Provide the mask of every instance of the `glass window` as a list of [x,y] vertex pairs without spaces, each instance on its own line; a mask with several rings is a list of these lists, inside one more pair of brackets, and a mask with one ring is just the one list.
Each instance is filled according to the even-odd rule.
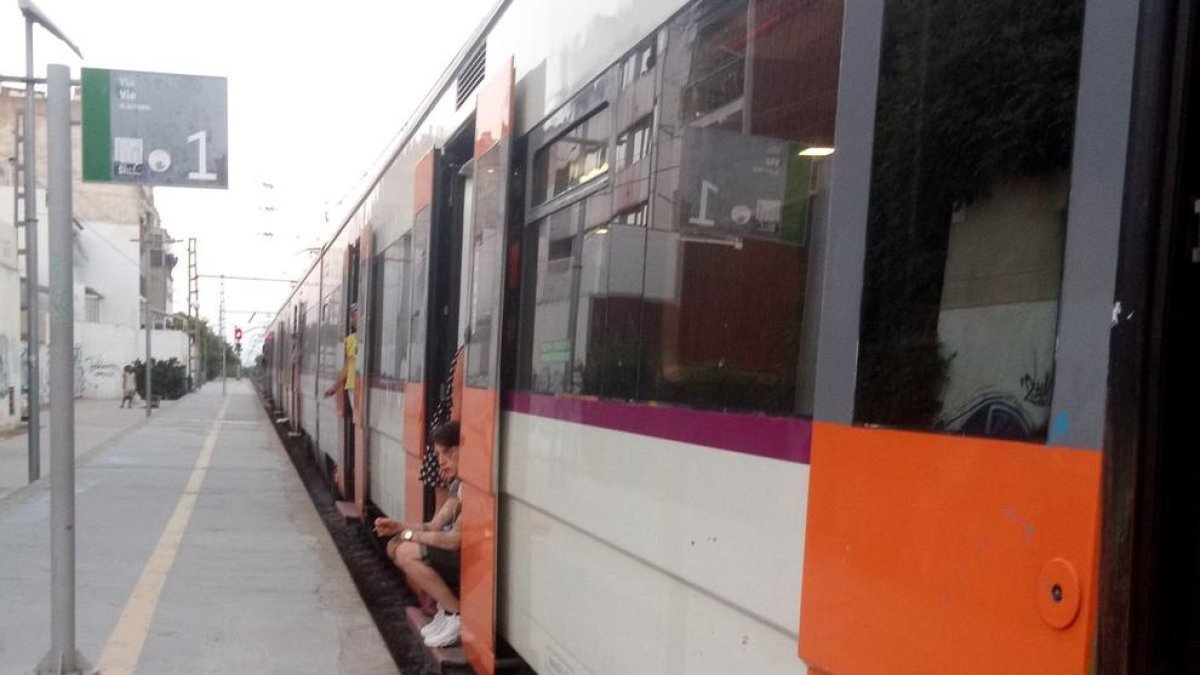
[[580,245],[579,231],[585,202],[576,203],[529,227],[526,233],[525,249],[530,273],[525,276],[527,292],[533,305],[526,314],[531,320],[522,325],[522,340],[525,365],[522,369],[523,388],[540,393],[578,392],[574,370],[574,330],[572,309],[578,277],[575,268],[576,247]]
[[407,353],[409,381],[424,381],[425,374],[426,318],[429,255],[430,225],[430,207],[427,206],[415,214],[413,227],[409,235],[409,271],[410,275],[408,306],[408,327],[409,347]]
[[475,206],[472,214],[470,263],[472,267],[466,375],[466,383],[474,387],[498,388],[497,356],[502,286],[498,282],[501,278],[497,266],[503,264],[505,251],[505,192],[507,188],[507,175],[504,169],[508,155],[505,139],[476,160],[474,191]]
[[402,382],[407,380],[407,355],[409,344],[409,328],[410,300],[408,292],[410,287],[408,252],[412,235],[405,235],[376,256],[372,316],[373,344],[377,347],[370,350],[371,360],[369,372],[385,382]]
[[1018,0],[889,0],[886,4],[871,185],[856,405],[857,422],[1015,439],[1045,439],[1049,417],[1083,11],[1083,0],[1029,3]]
[[611,111],[605,107],[537,151],[534,161],[534,176],[533,199],[535,204],[544,202],[573,188],[590,182],[605,175],[609,167],[609,147],[612,132]]
[[798,391],[803,349],[802,326],[808,259],[808,231],[824,211],[833,141],[841,26],[841,0],[755,0],[753,16],[746,0],[701,0],[690,5],[646,43],[656,45],[654,68],[660,69],[655,114],[646,115],[629,96],[612,103],[614,118],[635,120],[613,139],[613,161],[620,173],[615,184],[529,225],[524,243],[526,290],[521,313],[521,387],[541,393],[569,393],[725,410],[757,411],[784,415],[805,414]]

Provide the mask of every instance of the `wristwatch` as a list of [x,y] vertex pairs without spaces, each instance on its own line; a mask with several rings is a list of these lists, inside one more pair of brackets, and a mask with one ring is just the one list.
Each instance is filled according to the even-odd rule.
[[414,534],[413,530],[407,529],[401,533],[401,539],[404,541],[412,541]]

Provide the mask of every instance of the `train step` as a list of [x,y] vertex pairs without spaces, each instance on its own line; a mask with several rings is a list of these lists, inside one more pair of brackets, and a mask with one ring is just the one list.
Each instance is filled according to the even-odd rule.
[[[425,648],[437,666],[438,672],[444,675],[468,674],[474,672],[467,660],[461,644],[446,648]],[[411,628],[419,635],[420,631],[431,619],[418,607],[409,607],[406,611],[407,620]]]
[[336,507],[343,520],[347,522],[358,521],[362,519],[362,515],[356,503],[351,501],[337,500]]

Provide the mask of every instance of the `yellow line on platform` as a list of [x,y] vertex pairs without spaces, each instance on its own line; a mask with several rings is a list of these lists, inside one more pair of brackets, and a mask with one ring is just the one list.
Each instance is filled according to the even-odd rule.
[[96,668],[104,675],[132,675],[136,668],[152,623],[163,588],[174,563],[206,475],[229,401],[228,397],[223,404],[206,438],[183,493],[143,571],[102,651]]

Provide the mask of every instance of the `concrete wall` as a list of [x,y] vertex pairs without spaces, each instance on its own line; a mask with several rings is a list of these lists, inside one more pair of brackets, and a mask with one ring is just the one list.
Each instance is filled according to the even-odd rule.
[[[121,373],[124,366],[144,358],[145,348],[145,333],[134,326],[116,326],[105,324],[76,322],[76,395],[87,398],[108,399],[119,399],[121,395]],[[187,364],[188,342],[187,335],[184,331],[154,330],[152,336],[152,355],[157,360],[177,359],[181,364]]]
[[[139,261],[139,245],[134,240],[138,235],[137,227],[123,224],[100,222],[87,222],[77,234],[75,281],[78,286],[93,289],[101,295],[99,323],[130,327],[140,326]],[[78,321],[86,320],[85,305],[77,303],[75,315]]]
[[[11,429],[20,423],[20,408],[23,360],[20,287],[21,276],[17,261],[17,249],[16,230],[10,223],[12,217],[11,190],[3,189],[0,198],[0,430]],[[7,171],[8,163],[0,163]]]

